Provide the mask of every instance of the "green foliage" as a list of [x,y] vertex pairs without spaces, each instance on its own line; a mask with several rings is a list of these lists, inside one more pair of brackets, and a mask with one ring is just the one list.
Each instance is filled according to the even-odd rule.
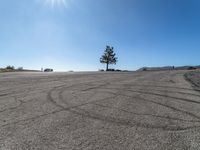
[[109,46],[106,46],[106,49],[104,53],[101,57],[100,59],[100,63],[103,63],[107,65],[106,69],[108,72],[108,68],[109,64],[116,64],[117,62],[117,58],[115,53],[114,52],[114,48]]
[[7,66],[6,69],[10,70],[14,70],[16,68],[13,66]]

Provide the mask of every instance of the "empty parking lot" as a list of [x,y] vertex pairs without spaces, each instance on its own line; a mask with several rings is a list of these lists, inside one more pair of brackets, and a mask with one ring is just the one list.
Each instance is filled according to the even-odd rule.
[[185,80],[184,75],[186,71],[154,71],[152,72],[132,72],[110,73],[99,72],[77,73],[6,73],[0,74],[0,149],[3,150],[143,150],[195,150],[200,149],[200,93],[197,89],[195,90],[189,82]]

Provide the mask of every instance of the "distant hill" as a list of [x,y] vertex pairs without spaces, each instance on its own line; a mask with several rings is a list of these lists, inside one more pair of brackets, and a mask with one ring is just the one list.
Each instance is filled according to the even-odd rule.
[[191,70],[200,69],[200,65],[198,66],[177,66],[179,67],[171,66],[157,67],[143,67],[137,70],[138,71],[160,71],[164,70],[162,71],[167,70]]

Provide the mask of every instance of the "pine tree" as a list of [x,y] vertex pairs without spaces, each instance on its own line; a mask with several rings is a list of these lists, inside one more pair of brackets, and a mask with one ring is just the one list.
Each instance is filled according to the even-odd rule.
[[106,49],[104,53],[100,59],[100,63],[102,63],[106,64],[106,71],[110,70],[109,69],[109,64],[116,64],[117,62],[117,58],[115,53],[114,52],[114,48],[109,46],[106,46]]

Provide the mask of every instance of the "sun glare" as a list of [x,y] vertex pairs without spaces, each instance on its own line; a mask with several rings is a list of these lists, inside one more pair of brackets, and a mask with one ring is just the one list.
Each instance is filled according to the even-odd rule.
[[67,6],[66,0],[45,0],[46,4],[53,6],[51,7],[60,6]]

